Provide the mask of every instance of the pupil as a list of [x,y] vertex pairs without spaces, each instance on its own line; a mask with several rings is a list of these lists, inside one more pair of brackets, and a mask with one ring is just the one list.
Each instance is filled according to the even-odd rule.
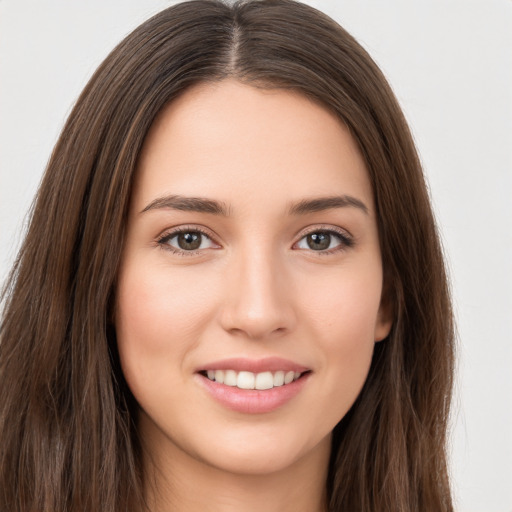
[[201,244],[201,237],[200,233],[194,232],[189,232],[185,233],[178,234],[178,244],[181,249],[186,250],[194,250],[199,248]]
[[327,233],[314,233],[307,236],[307,242],[309,247],[314,250],[324,250],[329,248],[331,240],[331,236]]

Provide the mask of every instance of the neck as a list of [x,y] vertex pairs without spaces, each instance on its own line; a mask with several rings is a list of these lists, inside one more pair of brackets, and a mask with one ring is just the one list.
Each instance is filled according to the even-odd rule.
[[214,466],[192,457],[171,442],[164,450],[161,445],[158,450],[151,450],[151,442],[144,444],[144,459],[146,490],[146,500],[151,512],[203,512],[207,510],[218,512],[292,512],[327,512],[326,484],[328,464],[330,452],[330,438],[327,438],[306,456],[283,469],[263,474],[246,474],[234,473]]

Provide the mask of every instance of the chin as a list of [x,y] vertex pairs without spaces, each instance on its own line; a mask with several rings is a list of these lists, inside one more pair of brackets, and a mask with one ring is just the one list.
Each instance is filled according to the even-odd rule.
[[215,445],[211,444],[196,455],[201,461],[222,471],[234,474],[244,475],[261,476],[282,472],[298,464],[304,463],[309,464],[314,457],[329,458],[331,443],[331,433],[320,439],[303,439],[304,436],[291,434],[281,435],[261,432],[255,440],[254,435],[248,436],[232,436],[225,439],[217,439]]

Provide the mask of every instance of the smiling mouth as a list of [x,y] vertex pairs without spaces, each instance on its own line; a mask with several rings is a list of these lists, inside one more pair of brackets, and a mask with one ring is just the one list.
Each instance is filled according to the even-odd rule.
[[228,369],[226,370],[204,370],[199,373],[210,380],[227,386],[234,387],[245,390],[267,390],[288,385],[299,379],[304,375],[310,373],[310,371],[298,372],[300,371],[278,371],[272,372],[268,371],[257,373],[246,371],[238,371]]

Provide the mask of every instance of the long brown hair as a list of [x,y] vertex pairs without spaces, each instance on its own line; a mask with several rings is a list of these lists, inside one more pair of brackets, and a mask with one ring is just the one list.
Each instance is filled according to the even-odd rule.
[[112,309],[132,182],[140,149],[154,118],[164,106],[193,84],[232,77],[257,87],[290,89],[308,96],[336,114],[349,128],[362,152],[373,187],[384,269],[386,298],[396,318],[388,339],[376,345],[368,380],[356,402],[335,429],[327,486],[331,511],[400,512],[452,511],[445,450],[446,432],[453,373],[453,329],[451,307],[442,254],[420,163],[408,128],[396,100],[381,72],[360,45],[334,21],[311,7],[289,0],[240,1],[231,6],[215,0],[194,0],[168,8],[140,26],[113,50],[91,79],[75,105],[55,147],[34,204],[30,226],[2,297],[4,308],[0,334],[0,510],[16,512],[143,511],[141,457],[135,422],[136,407],[119,368]]

